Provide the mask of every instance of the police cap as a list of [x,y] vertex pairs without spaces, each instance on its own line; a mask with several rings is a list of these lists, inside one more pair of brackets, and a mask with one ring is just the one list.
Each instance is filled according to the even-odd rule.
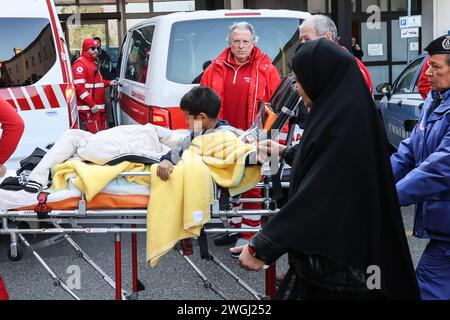
[[425,49],[429,54],[429,55],[440,54],[450,54],[450,30],[448,35],[444,35],[432,41]]

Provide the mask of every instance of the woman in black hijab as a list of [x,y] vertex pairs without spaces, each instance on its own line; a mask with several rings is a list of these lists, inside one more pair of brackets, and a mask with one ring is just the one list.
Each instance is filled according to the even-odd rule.
[[292,148],[287,148],[269,140],[260,144],[260,149],[273,153],[279,150],[286,162],[292,165],[292,174],[288,202],[250,241],[248,246],[230,249],[235,252],[241,250],[240,263],[243,268],[250,270],[258,270],[265,264],[272,264],[284,253],[289,252],[289,270],[276,297],[280,299],[419,299],[419,292],[405,234],[390,163],[387,141],[372,98],[352,55],[331,41],[320,39],[303,44],[292,60],[293,70],[297,79],[297,88],[310,112],[300,144]]

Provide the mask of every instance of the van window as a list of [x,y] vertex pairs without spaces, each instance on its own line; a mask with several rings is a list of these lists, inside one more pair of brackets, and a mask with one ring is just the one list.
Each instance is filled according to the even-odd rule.
[[166,73],[167,79],[182,84],[198,83],[202,72],[204,63],[214,59],[229,45],[226,41],[229,26],[235,22],[245,21],[251,23],[255,28],[259,39],[257,46],[270,57],[282,76],[286,75],[291,71],[288,65],[298,45],[298,27],[302,20],[294,18],[242,18],[240,19],[216,19],[185,21],[178,22],[173,24],[170,36],[168,63]]
[[145,26],[145,27],[135,30],[132,33],[129,46],[128,48],[126,69],[125,76],[126,79],[136,81],[140,83],[144,83],[147,75],[148,69],[148,61],[150,56],[152,41],[154,30],[154,26]]
[[[44,18],[0,18],[0,88],[29,85],[36,83],[40,79],[50,70],[55,63],[56,59],[56,54],[52,30],[48,19]],[[40,63],[36,65],[35,60],[39,59]],[[44,57],[41,62],[40,57]]]

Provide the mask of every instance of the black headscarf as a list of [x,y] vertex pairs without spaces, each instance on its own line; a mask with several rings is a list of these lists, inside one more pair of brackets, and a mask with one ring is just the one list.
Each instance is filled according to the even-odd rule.
[[388,145],[382,125],[379,120],[374,102],[352,55],[333,42],[325,39],[320,39],[303,44],[294,57],[292,65],[296,77],[313,103],[305,131],[294,159],[289,201],[264,227],[261,233],[275,244],[291,252],[322,255],[340,264],[356,268],[364,272],[372,265],[379,266],[381,273],[381,290],[390,299],[419,299],[419,291],[407,243],[389,158]]

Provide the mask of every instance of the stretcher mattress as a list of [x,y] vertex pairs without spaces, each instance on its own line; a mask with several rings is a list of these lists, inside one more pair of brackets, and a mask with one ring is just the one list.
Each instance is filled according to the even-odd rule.
[[[125,178],[117,178],[107,185],[105,189],[94,197],[91,201],[87,201],[87,209],[146,209],[148,205],[150,193],[150,186],[127,182]],[[12,191],[0,189],[0,210],[33,210],[37,204],[37,194],[30,193],[22,190],[18,191]],[[50,193],[47,199],[47,203],[52,210],[72,210],[77,208],[81,197],[81,193],[73,184],[69,179],[69,187],[70,188]]]

